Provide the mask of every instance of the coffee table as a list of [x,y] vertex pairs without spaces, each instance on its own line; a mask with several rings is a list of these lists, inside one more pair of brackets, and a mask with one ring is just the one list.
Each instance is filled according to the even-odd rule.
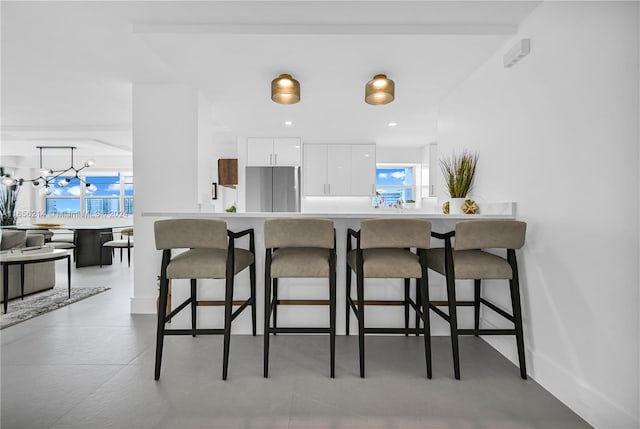
[[71,258],[68,250],[58,249],[49,250],[45,248],[32,250],[24,249],[17,249],[13,251],[3,252],[0,256],[0,266],[4,266],[3,273],[3,286],[4,312],[6,315],[8,304],[8,294],[9,266],[14,265],[20,265],[21,294],[21,299],[24,299],[24,266],[28,264],[47,262],[56,260],[67,259],[68,289],[68,297],[71,298]]

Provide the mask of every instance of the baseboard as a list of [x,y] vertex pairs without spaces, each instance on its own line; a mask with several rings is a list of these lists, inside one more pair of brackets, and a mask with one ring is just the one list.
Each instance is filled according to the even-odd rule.
[[[547,357],[530,349],[525,349],[528,376],[534,380],[596,429],[636,429],[640,427],[640,421],[594,388],[584,378],[572,373]],[[515,339],[501,336],[481,336],[485,341],[517,366],[518,362]],[[485,320],[481,323],[489,328],[495,327]]]
[[156,307],[157,296],[148,296],[144,297],[130,297],[130,314],[157,314],[157,305]]

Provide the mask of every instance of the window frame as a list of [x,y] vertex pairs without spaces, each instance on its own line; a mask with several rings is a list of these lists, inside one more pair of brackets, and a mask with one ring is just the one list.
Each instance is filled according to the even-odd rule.
[[[102,171],[100,172],[91,172],[90,177],[118,177],[120,188],[118,196],[100,196],[92,197],[91,194],[88,194],[85,186],[80,186],[81,191],[79,196],[63,195],[42,195],[42,199],[43,205],[46,215],[54,216],[63,214],[63,212],[51,213],[48,210],[47,201],[50,199],[79,199],[80,204],[80,208],[79,212],[75,213],[84,216],[88,214],[86,207],[87,201],[91,199],[118,199],[118,214],[124,214],[125,200],[128,199],[134,200],[135,195],[125,195],[125,184],[130,184],[135,180],[133,174],[129,172],[108,172]],[[79,179],[86,180],[87,174],[79,174]],[[125,180],[130,177],[131,183]],[[127,217],[134,214],[126,213]],[[96,216],[105,213],[95,213]]]
[[[381,189],[412,189],[413,199],[417,205],[419,200],[417,192],[419,188],[419,175],[421,164],[415,163],[376,163],[375,188],[377,193]],[[378,184],[378,169],[406,169],[411,167],[412,171],[412,184],[408,185],[401,185],[397,184],[391,185],[382,185]],[[393,202],[392,206],[397,202]]]

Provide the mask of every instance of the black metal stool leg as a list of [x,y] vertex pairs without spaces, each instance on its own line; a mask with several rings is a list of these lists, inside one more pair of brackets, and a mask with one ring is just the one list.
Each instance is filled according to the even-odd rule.
[[[273,328],[277,328],[277,320],[278,298],[278,278],[274,278],[273,281],[272,291],[274,303],[273,308]],[[275,332],[272,334],[277,335]]]
[[512,278],[510,281],[511,296],[515,327],[521,379],[527,379],[524,340],[521,305],[520,298],[519,281],[515,251],[509,248],[507,255],[508,255],[508,260],[512,268]]
[[224,331],[224,344],[223,367],[222,379],[226,381],[229,359],[230,341],[232,314],[233,294],[234,275],[227,273],[225,299],[225,308]]
[[425,355],[427,376],[430,380],[432,377],[432,365],[431,352],[430,329],[430,311],[429,302],[428,279],[427,275],[423,275],[423,279],[418,279],[417,282],[421,292],[420,294],[422,299],[421,304],[423,311],[422,318],[424,322],[424,333]]
[[346,295],[345,308],[346,312],[345,327],[345,335],[348,336],[350,335],[350,316],[351,310],[350,306],[351,292],[351,269],[348,263],[346,265],[346,292],[345,297]]
[[196,337],[196,323],[197,301],[197,279],[191,279],[191,315],[192,333],[192,337]]
[[252,335],[256,336],[257,332],[256,325],[256,273],[255,262],[250,265],[250,284],[251,306],[252,328]]
[[263,367],[263,375],[266,379],[268,377],[269,361],[269,351],[270,329],[271,303],[271,283],[272,285],[270,268],[271,262],[271,250],[267,250],[265,261],[265,277],[264,316],[264,334],[263,339],[264,343],[263,360],[264,358]]
[[160,286],[160,293],[157,314],[157,330],[156,345],[155,368],[154,380],[158,380],[160,376],[164,335],[166,311],[168,291],[168,280],[166,277],[166,267],[168,264],[170,256],[170,252],[166,250],[163,253],[163,257]]
[[481,279],[475,279],[474,282],[474,327],[475,333],[473,334],[477,337],[479,334],[479,330],[480,308],[481,286]]
[[[409,327],[410,305],[409,307],[410,291],[410,279],[405,277],[404,282],[404,309],[405,325],[405,329],[409,330],[408,329]],[[407,332],[405,332],[405,336],[407,336],[410,334]]]
[[360,372],[360,377],[365,378],[365,350],[364,325],[365,321],[364,308],[364,289],[363,291],[364,276],[362,264],[358,264],[357,281],[357,296],[358,304],[357,309],[359,337],[359,350]]
[[336,263],[335,258],[335,253],[332,249],[330,260],[329,286],[330,292],[330,348],[330,372],[331,378],[335,378],[335,346],[336,324],[336,272],[335,267]]

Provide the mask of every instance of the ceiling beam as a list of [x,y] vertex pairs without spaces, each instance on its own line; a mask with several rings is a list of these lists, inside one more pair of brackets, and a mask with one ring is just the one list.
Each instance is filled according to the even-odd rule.
[[227,24],[221,23],[197,24],[152,24],[139,23],[131,25],[134,34],[215,34],[224,35],[228,34],[247,35],[511,35],[516,34],[517,25],[491,24],[388,24],[381,23],[377,24]]

